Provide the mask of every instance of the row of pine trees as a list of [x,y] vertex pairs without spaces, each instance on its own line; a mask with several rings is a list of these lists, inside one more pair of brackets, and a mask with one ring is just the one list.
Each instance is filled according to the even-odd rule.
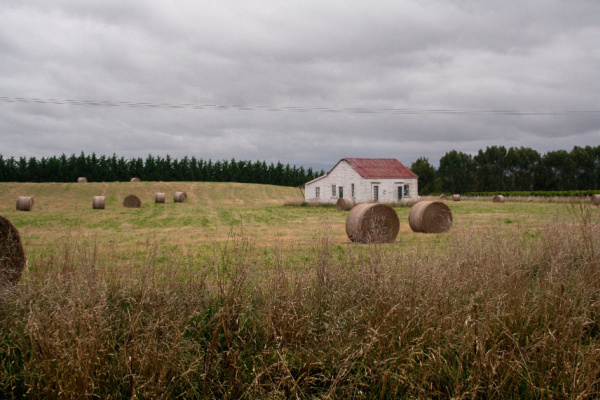
[[75,182],[78,177],[85,177],[91,182],[129,181],[133,176],[145,181],[203,181],[256,183],[286,186],[298,186],[323,174],[324,171],[314,171],[308,168],[273,163],[229,160],[216,161],[185,157],[181,159],[173,159],[169,155],[165,157],[149,155],[145,160],[141,158],[126,159],[115,155],[109,156],[86,155],[82,153],[78,156],[73,154],[69,157],[64,155],[38,159],[32,157],[28,159],[23,157],[17,159],[13,157],[5,158],[0,154],[0,181],[9,182]]
[[[419,194],[426,195],[432,193],[463,193],[472,192],[600,190],[600,146],[575,147],[569,152],[564,150],[552,151],[542,154],[532,148],[492,146],[473,155],[454,150],[448,152],[441,158],[437,169],[430,164],[427,158],[420,157],[409,168],[419,176]],[[181,159],[149,155],[145,160],[141,158],[126,159],[115,155],[109,156],[86,155],[82,152],[79,156],[73,154],[69,157],[64,155],[38,159],[34,157],[5,158],[0,154],[0,182],[74,182],[79,177],[85,177],[90,181],[129,181],[133,176],[148,181],[212,181],[268,184],[286,186],[298,186],[326,173],[308,168],[273,163],[229,160],[216,161],[185,157]]]
[[542,155],[536,150],[524,147],[507,149],[503,146],[490,146],[474,155],[453,150],[446,153],[439,161],[439,168],[435,169],[426,158],[421,157],[411,165],[411,170],[419,176],[419,193],[423,195],[434,193],[503,192],[512,191],[571,191],[600,190],[600,146],[575,147],[569,152],[565,150],[551,151]]

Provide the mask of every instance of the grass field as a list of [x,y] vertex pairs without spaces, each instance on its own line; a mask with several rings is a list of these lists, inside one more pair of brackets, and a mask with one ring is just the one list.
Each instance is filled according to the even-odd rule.
[[[289,207],[283,203],[302,198],[299,189],[234,183],[144,182],[138,183],[0,184],[0,213],[19,228],[30,264],[17,288],[4,290],[0,307],[0,398],[506,398],[597,398],[600,394],[600,213],[588,203],[509,202],[500,205],[484,199],[448,202],[455,221],[449,234],[413,234],[407,222],[409,207],[396,207],[402,225],[396,242],[383,245],[355,245],[345,235],[345,213],[330,207]],[[31,213],[14,210],[18,195],[34,196],[35,206]],[[121,201],[130,193],[142,198],[141,209],[125,209]],[[107,195],[107,210],[92,210],[93,195]],[[171,198],[175,191],[187,191],[188,203],[175,204]],[[167,204],[154,204],[154,192],[167,192]]]
[[[241,228],[261,246],[271,246],[280,242],[301,245],[311,245],[325,230],[335,244],[346,245],[351,244],[345,233],[345,213],[336,212],[335,208],[319,207],[281,207],[286,201],[302,199],[300,189],[265,185],[248,185],[232,183],[172,182],[143,182],[139,183],[98,183],[0,184],[0,213],[18,226],[30,251],[45,250],[49,240],[70,233],[116,242],[124,251],[135,249],[150,238],[163,244],[195,250],[199,245],[227,240],[232,228]],[[550,217],[565,213],[566,207],[544,202],[494,204],[490,201],[480,200],[476,202],[448,202],[453,211],[455,230],[488,227],[500,229],[519,227],[525,230],[535,231]],[[401,222],[398,243],[413,242],[415,237],[408,224],[408,207],[396,208]],[[35,203],[34,212],[20,212],[15,209],[16,198],[20,195],[33,196]],[[122,206],[123,198],[133,193],[142,199],[142,208],[128,209]],[[107,196],[106,210],[92,210],[93,195]],[[173,203],[174,191],[185,191],[188,195],[188,203]],[[154,204],[155,192],[166,192],[167,204]]]

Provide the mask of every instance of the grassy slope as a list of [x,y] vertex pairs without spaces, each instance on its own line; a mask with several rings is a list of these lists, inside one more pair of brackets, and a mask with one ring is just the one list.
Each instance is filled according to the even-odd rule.
[[[75,231],[79,234],[115,241],[124,246],[136,246],[150,237],[159,239],[166,244],[185,246],[227,239],[232,227],[242,225],[245,232],[265,246],[276,241],[303,244],[312,243],[325,229],[337,244],[349,244],[345,231],[345,214],[332,208],[294,207],[282,207],[284,201],[302,198],[297,188],[231,183],[181,182],[143,182],[139,183],[50,183],[46,184],[0,183],[0,214],[8,218],[18,227],[28,247],[38,248],[60,233]],[[566,205],[545,203],[516,203],[494,204],[488,201],[466,202],[447,202],[453,211],[455,228],[474,228],[493,225],[501,229],[509,225],[520,225],[526,230],[536,230],[549,216],[566,212]],[[409,208],[397,208],[401,224],[399,242],[412,242],[415,236],[407,223]],[[15,210],[16,197],[20,195],[34,196],[35,206],[33,212],[19,212]],[[129,193],[142,198],[141,209],[125,209],[121,202]],[[91,204],[93,195],[107,196],[106,210],[92,210]],[[185,191],[189,196],[186,204],[173,204],[172,196],[175,191]],[[167,204],[154,204],[154,194],[158,191],[167,193]]]
[[[243,220],[257,227],[266,227],[283,224],[276,212],[285,200],[301,197],[299,189],[264,185],[246,185],[231,183],[180,182],[175,183],[153,182],[136,183],[97,183],[79,184],[73,183],[19,184],[0,184],[0,214],[10,219],[18,227],[28,245],[35,246],[58,233],[75,230],[85,235],[92,235],[117,241],[122,244],[135,244],[141,239],[145,240],[149,236],[156,236],[170,244],[184,244],[201,241],[221,240],[227,237],[229,229]],[[35,205],[33,212],[19,212],[15,210],[16,197],[20,195],[34,196]],[[122,206],[123,198],[130,194],[136,194],[142,201],[142,207],[138,209],[127,209]],[[107,199],[106,210],[92,210],[92,199],[93,195],[104,195]],[[185,191],[188,195],[188,202],[175,204],[172,196],[175,191]],[[154,194],[159,191],[167,194],[167,204],[154,204]]]

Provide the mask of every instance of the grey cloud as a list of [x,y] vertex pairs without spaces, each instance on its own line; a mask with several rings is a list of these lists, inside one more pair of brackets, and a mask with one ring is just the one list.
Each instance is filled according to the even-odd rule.
[[39,0],[4,5],[0,12],[0,90],[1,96],[250,106],[257,105],[348,108],[456,109],[468,112],[461,115],[419,114],[415,115],[294,112],[147,109],[37,104],[0,103],[1,154],[10,155],[46,155],[79,151],[140,156],[150,153],[211,158],[262,159],[309,165],[329,165],[346,156],[397,157],[407,164],[422,155],[434,163],[451,148],[472,153],[488,145],[529,146],[542,151],[588,144],[597,145],[600,140],[600,115],[511,116],[467,113],[479,110],[513,110],[532,111],[599,110],[600,92],[598,45],[600,4],[594,1],[571,2],[531,0],[520,2],[465,1],[289,2],[259,1],[90,1],[60,0],[49,2]]

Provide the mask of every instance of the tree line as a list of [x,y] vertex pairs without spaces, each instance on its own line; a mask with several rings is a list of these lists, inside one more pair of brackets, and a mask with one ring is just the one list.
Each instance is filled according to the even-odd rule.
[[[559,191],[600,190],[600,146],[575,147],[569,152],[564,150],[552,151],[542,154],[531,148],[519,147],[490,146],[474,155],[454,150],[448,152],[439,160],[439,166],[436,170],[424,156],[412,163],[411,170],[419,176],[419,193],[423,195],[434,193],[498,192],[517,191]],[[284,186],[298,186],[326,173],[308,168],[284,165],[280,162],[268,164],[264,161],[208,160],[186,157],[179,159],[150,155],[146,158],[126,159],[122,157],[91,154],[85,155],[82,151],[81,155],[43,157],[39,160],[34,157],[4,158],[0,153],[0,182],[74,182],[79,177],[85,177],[90,181],[129,181],[133,176],[148,181],[212,181],[269,184]]]
[[309,168],[284,165],[280,162],[268,164],[264,161],[250,161],[222,160],[216,161],[185,157],[181,159],[149,155],[146,159],[138,158],[126,159],[122,157],[91,154],[86,155],[82,152],[78,157],[74,154],[68,157],[64,154],[60,156],[44,157],[39,160],[34,157],[5,158],[0,154],[0,182],[75,182],[78,177],[85,177],[91,182],[129,181],[133,176],[145,181],[211,181],[270,184],[284,186],[298,186],[324,174],[322,170],[316,172]]
[[434,193],[500,192],[515,191],[579,191],[600,189],[600,147],[587,146],[583,147],[576,146],[569,152],[562,150],[548,152],[543,155],[533,149],[524,147],[507,149],[503,146],[491,146],[473,155],[454,150],[447,152],[440,160],[437,171],[430,163],[427,158],[421,157],[411,165],[411,170],[419,176],[419,193],[424,195]]

